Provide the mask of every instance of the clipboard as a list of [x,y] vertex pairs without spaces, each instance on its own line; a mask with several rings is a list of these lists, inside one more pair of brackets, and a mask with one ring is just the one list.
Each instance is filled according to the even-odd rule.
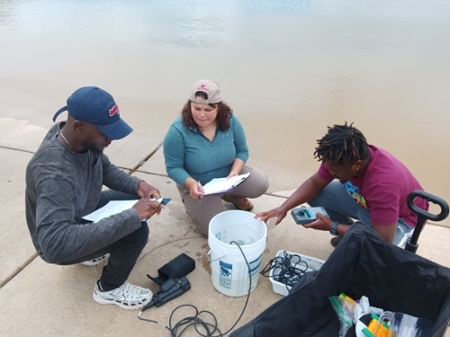
[[229,192],[233,190],[239,185],[245,181],[249,177],[250,173],[239,175],[227,179],[227,177],[221,178],[217,178],[213,179],[209,182],[203,186],[204,191],[204,195],[216,194],[225,193]]
[[[82,217],[84,219],[89,221],[96,222],[102,219],[119,213],[123,211],[131,208],[135,203],[139,201],[139,199],[134,200],[112,200],[108,202],[105,206],[96,210],[89,214]],[[151,199],[159,202],[164,205],[171,201],[171,198],[161,198],[157,199]],[[147,217],[144,221],[149,219]]]

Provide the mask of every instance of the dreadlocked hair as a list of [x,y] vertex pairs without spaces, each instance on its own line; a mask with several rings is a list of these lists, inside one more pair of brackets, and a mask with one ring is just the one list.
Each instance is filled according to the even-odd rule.
[[344,125],[335,125],[332,127],[328,127],[328,133],[321,139],[317,140],[318,145],[315,149],[314,158],[318,158],[319,161],[328,161],[338,165],[350,166],[359,160],[367,159],[369,155],[368,145],[365,137],[357,128],[353,127],[353,122],[349,126],[346,121]]

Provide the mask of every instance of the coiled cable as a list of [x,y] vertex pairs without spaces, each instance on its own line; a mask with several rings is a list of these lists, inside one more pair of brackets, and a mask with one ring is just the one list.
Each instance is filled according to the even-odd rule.
[[[199,336],[206,337],[222,337],[229,333],[237,325],[246,309],[249,299],[251,291],[252,281],[250,266],[248,261],[240,245],[235,241],[231,241],[230,244],[236,244],[242,255],[248,268],[249,280],[249,285],[247,297],[243,308],[239,316],[233,326],[223,333],[221,331],[218,327],[217,317],[211,312],[206,310],[200,311],[193,305],[187,304],[177,306],[172,312],[169,319],[169,326],[166,325],[157,321],[141,317],[142,310],[137,317],[141,320],[157,324],[167,329],[170,333],[170,337],[180,337],[188,328],[193,326]],[[188,316],[173,324],[172,320],[173,320],[174,313],[184,307],[189,307],[195,309],[195,315],[191,316]],[[214,323],[209,323],[198,316],[206,314],[212,317]],[[215,336],[214,333],[218,333]]]
[[[266,277],[272,277],[272,279],[291,287],[296,284],[299,280],[307,271],[309,267],[307,262],[298,254],[289,254],[287,251],[283,251],[283,256],[278,256],[270,260],[268,264],[263,268],[260,274]],[[272,275],[270,275],[271,270],[273,270]]]

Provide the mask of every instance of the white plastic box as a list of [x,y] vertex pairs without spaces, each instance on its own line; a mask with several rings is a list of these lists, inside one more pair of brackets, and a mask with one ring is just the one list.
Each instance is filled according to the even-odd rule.
[[[298,255],[302,261],[305,261],[308,265],[306,272],[317,271],[321,268],[325,261],[312,257],[297,253],[284,250],[280,250],[275,257],[283,257],[285,252],[290,255]],[[270,270],[269,277],[273,287],[273,291],[284,296],[288,295],[291,286],[281,283],[273,278],[280,273],[281,269],[279,268],[274,268]],[[295,257],[291,257],[291,261],[295,261],[299,258]],[[290,265],[295,266],[295,262]]]

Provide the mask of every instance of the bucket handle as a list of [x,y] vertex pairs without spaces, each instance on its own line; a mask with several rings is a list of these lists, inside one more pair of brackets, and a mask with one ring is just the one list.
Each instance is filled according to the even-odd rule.
[[214,260],[211,259],[211,250],[209,250],[206,255],[208,260],[208,261],[213,262],[217,261],[224,258],[225,256],[226,258],[226,254]]

